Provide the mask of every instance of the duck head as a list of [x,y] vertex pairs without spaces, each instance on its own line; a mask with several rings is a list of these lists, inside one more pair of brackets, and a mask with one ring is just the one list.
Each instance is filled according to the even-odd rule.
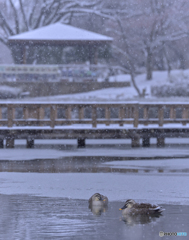
[[123,207],[118,210],[122,210],[126,208],[132,208],[135,203],[136,205],[136,202],[134,200],[130,199],[126,201]]
[[93,198],[93,201],[103,201],[102,196],[101,194],[97,193],[95,193],[92,198]]

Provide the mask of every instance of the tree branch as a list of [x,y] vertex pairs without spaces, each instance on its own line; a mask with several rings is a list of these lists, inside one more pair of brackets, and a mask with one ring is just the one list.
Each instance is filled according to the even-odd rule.
[[[51,19],[48,15],[47,13],[43,21],[44,26],[45,25],[48,25],[53,22],[53,20],[56,16],[58,12],[58,11],[60,8],[60,1],[59,1],[55,9],[53,15],[52,13]],[[53,6],[53,4],[50,6],[50,10]],[[46,20],[48,16],[49,20],[48,21]],[[54,4],[55,1],[53,1]]]
[[29,18],[29,26],[32,26],[32,22],[34,14],[37,4],[37,1],[39,0],[35,0],[35,3],[33,5]]
[[2,24],[1,24],[5,29],[6,27],[6,29],[9,33],[10,35],[14,35],[15,34],[11,28],[8,22],[5,18],[2,12],[0,10],[0,17],[2,21]]
[[9,0],[11,7],[12,7],[15,18],[14,17],[16,28],[16,33],[17,35],[20,31],[19,27],[19,23],[17,11],[12,1],[13,0]]
[[[126,57],[128,66],[129,73],[131,77],[131,82],[132,80],[133,85],[139,96],[140,97],[142,97],[143,96],[140,91],[136,83],[135,78],[135,70],[134,66],[131,62],[130,58],[127,54],[123,52],[123,50],[114,45],[113,44],[113,48],[120,53]],[[125,63],[124,65],[121,61],[120,63],[120,59],[117,59],[121,65],[123,67],[127,69],[125,65]]]
[[5,41],[5,38],[0,37],[0,42],[1,42],[7,46],[8,45],[7,42],[7,38]]
[[24,10],[23,5],[23,4],[22,0],[19,0],[19,1],[21,12],[23,16],[24,21],[27,31],[29,31],[29,27],[28,24]]

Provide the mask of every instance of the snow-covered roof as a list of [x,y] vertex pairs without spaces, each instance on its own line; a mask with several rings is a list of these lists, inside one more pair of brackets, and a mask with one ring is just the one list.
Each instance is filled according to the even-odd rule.
[[92,41],[102,42],[102,41],[106,42],[110,42],[114,39],[113,38],[103,35],[89,31],[71,26],[69,25],[58,23],[57,23],[46,26],[30,31],[9,37],[9,42],[20,41],[49,41]]

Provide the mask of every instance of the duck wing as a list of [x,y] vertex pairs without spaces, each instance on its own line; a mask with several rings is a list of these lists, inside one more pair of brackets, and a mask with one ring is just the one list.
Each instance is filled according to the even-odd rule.
[[141,209],[145,208],[149,208],[147,209],[152,208],[156,208],[157,206],[156,205],[152,205],[148,203],[146,203],[136,204],[138,203],[134,204],[134,207],[139,208],[143,208]]
[[149,213],[160,213],[164,211],[165,209],[164,210],[161,206],[149,204],[150,203],[143,203],[139,204],[134,204],[136,205],[132,206],[140,211],[147,211]]
[[149,210],[155,213],[160,213],[164,211],[166,209],[164,209],[160,206],[155,206],[157,207],[149,208]]
[[89,204],[92,204],[92,197],[90,197],[88,201]]
[[108,203],[108,198],[106,196],[102,195],[101,194],[102,198],[102,199],[105,205],[109,204]]

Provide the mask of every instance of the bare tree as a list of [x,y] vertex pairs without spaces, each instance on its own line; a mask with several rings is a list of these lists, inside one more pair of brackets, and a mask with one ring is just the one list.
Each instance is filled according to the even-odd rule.
[[[104,13],[103,17],[108,19],[105,29],[114,37],[114,49],[117,49],[122,58],[118,57],[117,61],[122,61],[126,67],[136,72],[136,69],[144,65],[146,69],[146,79],[151,81],[152,77],[154,59],[161,49],[168,66],[170,72],[170,60],[167,55],[165,45],[172,44],[173,42],[181,40],[187,37],[189,32],[188,25],[188,21],[189,17],[187,9],[189,9],[189,4],[187,0],[175,1],[177,0],[142,0],[131,1],[129,0],[125,1],[119,0],[113,8],[102,8],[101,13]],[[140,96],[141,94],[136,87],[136,89]]]
[[72,18],[73,14],[79,13],[81,11],[83,12],[89,10],[98,4],[100,0],[81,0],[83,1],[77,0],[31,0],[33,1],[27,0],[1,0],[0,19],[0,24],[1,28],[0,33],[0,41],[7,45],[8,37],[14,35],[48,25],[52,23],[61,22],[69,24]]
[[[155,1],[157,0],[143,0],[142,2],[138,0],[138,6],[142,14],[133,19],[129,19],[127,27],[127,31],[130,36],[130,41],[134,41],[132,40],[135,39],[137,45],[140,46],[144,54],[146,67],[146,80],[152,80],[153,60],[154,56],[158,51],[165,43],[170,42],[181,39],[187,36],[188,30],[186,26],[186,20],[188,17],[188,13],[184,11],[185,8],[189,8],[188,2],[185,0],[178,1],[172,0],[165,1],[163,0]],[[133,26],[133,28],[130,27]]]
[[138,88],[134,77],[141,67],[145,66],[146,70],[146,79],[151,81],[152,77],[154,58],[158,55],[160,50],[162,51],[169,73],[171,69],[171,60],[167,53],[169,52],[166,47],[176,41],[179,41],[188,36],[188,12],[184,10],[189,9],[188,1],[184,0],[179,1],[171,0],[163,1],[165,0],[138,0],[134,1],[128,0],[127,1],[119,0],[113,3],[110,1],[104,1],[99,12],[99,9],[91,9],[91,12],[102,18],[104,21],[103,29],[104,33],[108,34],[114,38],[113,51],[113,58],[123,67],[130,73],[133,84],[139,96],[143,96],[145,92]]
[[132,3],[134,2],[129,0],[127,1],[119,0],[113,3],[104,0],[104,4],[101,3],[101,8],[99,12],[98,9],[92,12],[104,20],[104,23],[101,28],[101,32],[108,34],[114,38],[114,42],[112,46],[112,56],[113,60],[123,68],[126,72],[130,74],[132,83],[137,92],[139,97],[144,97],[144,91],[138,88],[135,79],[136,74],[141,64],[140,60],[138,60],[142,58],[142,52],[140,47],[138,47],[134,41],[130,41],[130,37],[128,36],[127,27],[126,29],[127,23],[130,19],[133,19],[141,15],[140,9],[137,9],[135,4]]

